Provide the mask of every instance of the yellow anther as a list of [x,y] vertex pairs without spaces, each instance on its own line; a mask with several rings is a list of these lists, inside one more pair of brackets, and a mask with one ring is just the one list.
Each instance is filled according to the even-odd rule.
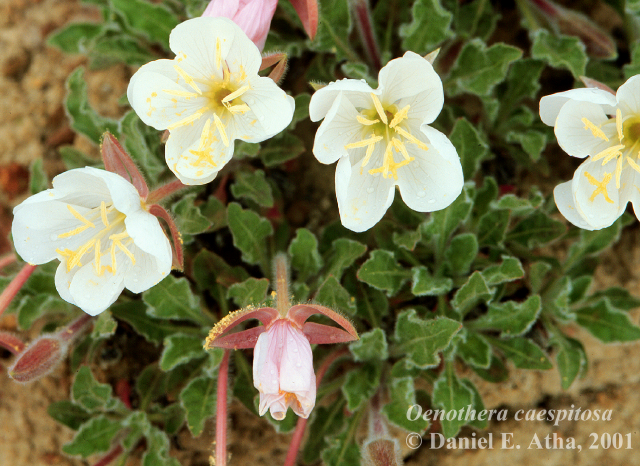
[[80,220],[84,224],[68,232],[58,235],[58,238],[65,238],[73,236],[84,231],[89,228],[95,228],[95,225],[78,212],[69,204],[66,205],[68,209],[76,219]]
[[197,151],[191,150],[189,152],[199,157],[191,165],[195,167],[199,167],[203,161],[215,167],[218,165],[213,161],[211,154],[211,146],[215,139],[210,131],[211,125],[211,119],[208,119],[203,130],[201,135],[199,147]]
[[407,105],[399,111],[397,112],[389,125],[390,128],[394,128],[401,122],[408,117],[407,116],[410,106],[411,105]]
[[388,119],[381,103],[378,97],[378,96],[373,93],[369,94],[371,95],[374,105],[379,116],[381,121],[386,125],[388,123]]
[[370,126],[381,121],[378,119],[373,120],[369,119],[368,119],[360,115],[357,115],[356,117],[357,121],[364,125],[369,126]]
[[390,140],[387,144],[383,157],[383,161],[382,166],[369,170],[369,174],[382,173],[383,177],[386,178],[388,177],[388,169],[390,165],[393,162],[392,153],[393,144]]
[[[593,161],[597,161],[604,158],[606,159],[606,162],[603,162],[603,165],[610,160],[621,154],[620,150],[626,146],[620,144],[619,145],[615,145],[607,148],[602,151],[593,157]],[[609,157],[613,155],[610,159]]]
[[[179,90],[164,89],[163,92],[168,93],[166,94],[177,96],[189,98],[198,97],[199,94],[191,92]],[[177,103],[177,100],[172,99],[173,103]]]
[[608,195],[606,185],[611,181],[612,177],[612,173],[605,173],[602,182],[599,181],[589,173],[585,171],[585,175],[590,183],[596,187],[589,199],[592,203],[597,196],[597,195],[602,193],[604,197],[606,202],[611,203],[615,203]]
[[132,265],[135,265],[135,258],[133,254],[127,249],[125,245],[124,245],[119,241],[115,241],[115,245],[123,252],[128,256],[132,263]]
[[247,91],[250,89],[250,85],[246,85],[241,87],[235,91],[229,94],[225,97],[222,99],[222,103],[225,103],[233,100],[241,96]]
[[618,109],[616,109],[616,125],[619,141],[622,141],[624,136],[623,133],[623,123],[622,118],[621,111],[618,107]]
[[201,90],[200,89],[196,84],[193,78],[184,71],[181,67],[176,64],[173,64],[174,68],[176,71],[185,81],[198,95],[202,94]]
[[221,46],[221,42],[220,38],[216,38],[216,69],[220,69],[222,58]]
[[112,272],[113,274],[117,273],[117,263],[115,251],[116,246],[116,242],[112,242],[110,250],[110,254],[112,263]]
[[381,136],[377,136],[372,134],[370,138],[356,142],[345,145],[345,149],[348,149],[359,148],[375,144],[383,139],[383,137]]
[[107,210],[106,205],[104,201],[102,201],[100,206],[101,214],[101,218],[105,227],[109,227],[110,225],[107,216]]
[[85,224],[89,225],[91,227],[95,227],[95,225],[78,212],[69,204],[67,204],[67,209],[71,212],[73,216]]
[[229,140],[226,133],[225,128],[222,122],[218,116],[218,115],[214,113],[214,120],[216,127],[222,138],[223,143],[227,148],[229,145]]
[[619,157],[616,163],[616,188],[620,190],[620,181],[622,170],[623,157]]
[[101,254],[100,250],[101,246],[99,238],[95,244],[95,253],[94,268],[96,275],[100,276],[103,274],[103,270],[101,270]]
[[626,160],[631,167],[639,173],[640,173],[640,165],[637,164],[632,158],[628,156],[627,155]]
[[245,104],[237,105],[232,106],[227,103],[224,103],[226,109],[232,113],[233,114],[243,114],[251,110],[250,107]]
[[95,239],[92,239],[86,243],[77,250],[67,261],[67,272],[69,272],[76,266],[82,266],[81,261],[82,257],[93,247],[96,241]]
[[594,137],[596,137],[608,142],[609,140],[600,127],[597,126],[586,118],[584,116],[581,120],[584,125],[584,129],[587,129],[591,131]]
[[116,241],[127,238],[129,236],[126,230],[125,231],[115,234],[109,236],[109,240]]
[[367,148],[365,155],[365,157],[363,158],[361,166],[364,168],[369,162],[370,159],[373,153],[375,148],[375,144],[370,144]]
[[203,108],[195,113],[173,124],[168,126],[167,129],[172,130],[178,127],[184,126],[193,122],[197,120],[206,112]]
[[415,144],[421,149],[426,150],[424,151],[428,150],[428,146],[423,142],[418,139],[402,128],[401,127],[397,127],[395,128],[394,128],[396,132],[404,137],[411,142]]
[[402,153],[403,156],[405,160],[409,160],[411,159],[409,155],[405,145],[398,139],[394,137],[392,140],[393,145],[398,152]]

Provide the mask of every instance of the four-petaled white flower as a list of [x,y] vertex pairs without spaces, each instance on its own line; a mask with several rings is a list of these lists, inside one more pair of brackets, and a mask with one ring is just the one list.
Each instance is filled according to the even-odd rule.
[[127,92],[130,103],[143,122],[157,129],[168,129],[170,133],[165,149],[166,163],[184,184],[204,184],[214,179],[219,171],[232,158],[235,139],[253,143],[261,142],[280,132],[292,121],[295,102],[270,79],[257,75],[262,61],[259,50],[240,28],[227,18],[200,17],[185,21],[177,26],[170,35],[170,46],[176,57],[172,60],[156,60],[141,67],[131,79]]
[[414,210],[424,212],[440,210],[451,204],[461,192],[464,181],[460,161],[455,148],[444,134],[428,126],[441,112],[444,100],[442,83],[429,61],[412,52],[406,52],[404,56],[390,61],[379,73],[379,87],[375,90],[363,81],[346,79],[332,83],[314,93],[310,103],[310,117],[312,121],[324,120],[316,134],[313,153],[321,163],[329,164],[339,160],[335,176],[336,192],[342,224],[353,231],[360,232],[369,229],[379,221],[393,201],[396,184],[405,203]]
[[571,156],[582,158],[588,157],[576,171],[572,180],[559,185],[554,190],[555,201],[559,210],[565,218],[578,227],[589,230],[596,230],[610,226],[624,211],[628,202],[632,202],[637,217],[640,212],[640,164],[638,160],[640,149],[640,75],[631,78],[621,86],[615,94],[601,88],[587,88],[575,89],[543,97],[540,102],[540,117],[545,124],[553,126],[560,147]]
[[53,188],[34,195],[15,207],[12,232],[16,250],[23,259],[32,264],[42,264],[58,258],[61,262],[55,275],[55,285],[61,297],[91,315],[97,315],[113,303],[125,287],[136,294],[150,288],[164,278],[171,270],[172,260],[171,245],[156,217],[146,211],[144,203],[135,187],[121,176],[107,171],[86,167],[65,172],[53,178]]

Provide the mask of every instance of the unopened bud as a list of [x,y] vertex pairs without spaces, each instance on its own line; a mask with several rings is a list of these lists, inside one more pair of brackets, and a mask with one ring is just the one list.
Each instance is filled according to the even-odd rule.
[[19,355],[13,365],[8,371],[11,378],[20,383],[26,383],[34,381],[45,375],[49,374],[57,365],[66,353],[67,347],[66,343],[61,339],[54,335],[43,335],[37,339]]
[[362,457],[364,466],[400,466],[404,464],[401,455],[399,446],[397,440],[389,438],[380,438],[365,443],[362,448]]

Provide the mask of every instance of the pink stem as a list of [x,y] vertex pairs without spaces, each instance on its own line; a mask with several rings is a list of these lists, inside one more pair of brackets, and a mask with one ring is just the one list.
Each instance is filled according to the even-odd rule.
[[2,315],[18,292],[23,287],[25,283],[37,267],[37,265],[25,264],[18,274],[14,278],[4,291],[0,295],[0,316]]
[[15,355],[21,353],[26,347],[25,343],[20,340],[17,336],[7,332],[0,332],[0,347],[4,348],[10,352]]
[[[302,439],[303,438],[307,422],[307,418],[299,418],[290,445],[285,461],[284,466],[294,466],[296,461]],[[317,387],[319,387],[322,379],[329,368],[338,358],[348,353],[348,348],[342,348],[335,351],[325,358],[317,372],[316,377],[316,381]]]
[[95,462],[94,466],[105,466],[109,464],[120,455],[124,451],[122,445],[118,445],[108,453],[101,459],[96,463]]
[[355,17],[359,32],[365,48],[375,69],[380,70],[382,66],[380,54],[372,23],[368,4],[368,0],[355,0]]
[[216,466],[226,466],[227,453],[226,450],[227,440],[226,436],[227,432],[227,394],[228,384],[229,350],[225,350],[223,358],[219,368],[217,387],[216,414],[216,432],[215,463]]
[[558,10],[551,4],[544,0],[530,0],[530,2],[539,8],[542,12],[546,13],[552,17],[554,17],[558,16]]
[[83,314],[83,315],[70,324],[65,328],[58,333],[59,337],[64,341],[69,341],[76,335],[86,328],[92,321],[93,317],[87,314]]
[[11,253],[1,258],[0,259],[0,269],[2,269],[7,266],[17,261],[17,257],[15,254]]
[[172,236],[174,253],[174,266],[182,270],[184,265],[184,257],[182,247],[182,241],[180,232],[172,217],[165,208],[157,204],[149,205],[148,212],[157,217],[164,219],[170,230]]
[[175,193],[178,191],[188,187],[188,186],[183,184],[180,180],[173,180],[175,181],[166,184],[157,188],[151,192],[148,196],[146,200],[147,204],[154,204],[160,201],[166,197]]

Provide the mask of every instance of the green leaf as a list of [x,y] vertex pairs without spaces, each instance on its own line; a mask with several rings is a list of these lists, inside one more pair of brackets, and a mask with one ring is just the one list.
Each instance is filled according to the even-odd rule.
[[451,241],[449,246],[445,251],[445,258],[449,263],[452,274],[457,275],[466,274],[469,270],[470,266],[477,256],[479,247],[476,236],[472,233],[464,233],[454,237]]
[[468,364],[474,367],[484,369],[488,369],[491,362],[491,347],[483,337],[474,331],[466,331],[466,328],[464,334],[465,337],[458,342],[456,355],[463,359]]
[[123,146],[132,159],[140,166],[148,181],[152,184],[157,183],[164,172],[168,170],[164,157],[160,157],[160,142],[158,136],[157,130],[143,123],[134,111],[130,111],[124,115],[120,122],[122,133],[122,137],[124,137]]
[[488,267],[482,271],[482,275],[488,286],[493,286],[523,278],[525,274],[524,270],[519,259],[515,257],[503,256],[503,260],[502,263]]
[[535,162],[539,161],[542,152],[546,146],[547,142],[546,134],[542,132],[529,129],[525,132],[510,131],[506,135],[506,141],[519,144],[527,155]]
[[190,193],[181,197],[181,199],[172,206],[172,211],[174,214],[178,228],[182,234],[191,235],[196,235],[205,232],[210,228],[212,224],[210,220],[202,214],[199,207],[194,203],[198,193]]
[[288,161],[297,157],[305,151],[304,142],[298,137],[288,132],[284,132],[281,136],[273,138],[267,142],[265,146],[261,147],[258,153],[265,167],[272,167],[279,166]]
[[351,43],[349,40],[349,33],[352,27],[349,8],[348,4],[342,0],[325,0],[319,4],[319,21],[316,38],[309,44],[312,50],[330,52],[336,55],[336,59],[340,59],[347,58],[352,60],[356,58],[355,54],[351,51]]
[[347,375],[345,382],[341,388],[343,394],[347,402],[347,409],[352,412],[357,410],[374,395],[380,383],[381,372],[381,368],[380,364],[368,363],[350,371]]
[[309,431],[315,434],[309,437],[304,446],[303,455],[303,459],[306,464],[319,460],[321,452],[325,450],[327,445],[327,437],[334,436],[344,430],[346,416],[342,415],[345,403],[342,398],[337,402],[333,403],[329,406],[317,406],[314,410],[310,422]]
[[114,404],[112,394],[112,387],[108,384],[99,383],[94,377],[88,366],[81,366],[77,372],[71,391],[73,399],[76,403],[90,412],[92,412],[103,409]]
[[167,433],[153,426],[145,433],[148,448],[143,457],[142,462],[142,466],[180,466],[179,460],[170,456],[169,457],[170,443]]
[[490,305],[487,313],[474,321],[467,324],[469,328],[482,329],[493,329],[502,331],[502,336],[506,336],[521,335],[527,332],[536,321],[541,311],[541,299],[539,295],[530,295],[526,301],[519,303],[512,301]]
[[265,278],[258,279],[251,277],[240,283],[236,283],[230,286],[227,291],[227,299],[233,299],[234,303],[240,308],[244,308],[250,305],[256,305],[265,301],[267,296],[267,291],[269,287],[269,280]]
[[540,59],[544,61],[554,68],[561,68],[568,69],[576,79],[585,74],[585,69],[587,62],[587,57],[584,44],[576,37],[563,35],[557,36],[544,29],[540,29],[533,33],[533,43],[531,49],[532,58]]
[[493,203],[492,207],[498,209],[507,209],[511,211],[512,215],[520,216],[527,215],[535,211],[535,208],[528,199],[521,198],[512,194],[508,194],[501,197],[500,199]]
[[556,356],[557,367],[561,377],[561,384],[563,389],[567,390],[578,376],[587,370],[588,360],[584,347],[580,341],[564,336],[557,335],[552,341],[558,346],[558,352]]
[[480,272],[476,271],[469,277],[467,282],[461,286],[455,294],[451,302],[451,304],[456,311],[463,315],[470,311],[479,301],[488,301],[492,296],[492,294],[488,287],[484,278]]
[[553,269],[552,265],[546,262],[542,261],[532,263],[529,267],[529,272],[528,276],[530,284],[531,290],[534,294],[540,291],[546,282],[547,274]]
[[379,328],[376,328],[367,332],[360,334],[360,339],[349,344],[349,348],[356,361],[373,361],[386,360],[388,357],[388,346],[385,334],[383,330]]
[[108,338],[115,334],[117,327],[117,321],[113,317],[109,309],[105,310],[107,311],[102,312],[94,322],[93,329],[91,333],[93,339],[99,339]]
[[71,311],[71,308],[63,301],[48,293],[41,293],[34,295],[26,295],[19,300],[16,311],[19,327],[24,330],[29,329],[37,319],[57,308],[58,310]]
[[97,453],[103,453],[107,451],[111,448],[112,441],[117,433],[123,428],[122,421],[115,419],[111,419],[104,415],[98,415],[82,425],[74,437],[72,441],[64,445],[62,449],[67,455],[78,455],[84,458]]
[[[461,379],[460,381],[472,394],[472,409],[478,413],[486,409],[485,407],[480,394],[478,390],[474,384],[468,379]],[[485,429],[488,424],[488,420],[476,418],[475,420],[469,420],[465,422],[469,425],[475,427],[478,429]]]
[[204,340],[202,337],[179,334],[175,334],[165,338],[164,347],[160,360],[160,368],[164,371],[169,371],[177,366],[188,362],[194,359],[206,356],[206,352],[203,348]]
[[510,63],[516,60],[522,56],[522,50],[503,43],[497,43],[488,48],[482,40],[475,38],[465,44],[458,57],[452,69],[448,80],[445,85],[454,84],[459,91],[466,91],[481,96],[488,95],[492,90],[494,86],[504,80]]
[[79,67],[71,73],[66,83],[67,94],[65,100],[65,106],[67,114],[70,120],[71,127],[77,132],[87,137],[95,144],[99,143],[103,133],[107,130],[118,135],[118,126],[117,121],[99,116],[90,106],[88,101],[87,88],[84,78],[84,72],[83,68]]
[[121,63],[133,66],[139,66],[159,58],[154,53],[147,48],[143,46],[139,40],[132,37],[127,34],[118,33],[114,35],[103,35],[94,42],[93,47],[89,54],[90,62],[90,68],[95,69],[104,68]]
[[[593,300],[606,297],[612,306],[620,310],[629,311],[640,307],[640,298],[631,295],[627,289],[618,287],[611,287],[606,289],[595,292],[588,298]],[[577,279],[573,281],[573,289],[577,288]],[[590,280],[586,286],[590,285],[591,281]],[[572,300],[575,300],[572,293]],[[588,276],[584,278],[593,278]]]
[[412,268],[412,286],[411,291],[414,296],[438,296],[448,293],[454,286],[452,279],[447,277],[433,277],[430,273],[426,266],[416,266]]
[[324,263],[318,251],[318,242],[314,234],[304,228],[298,228],[296,231],[296,236],[289,245],[288,251],[292,268],[298,272],[300,281],[305,281],[310,277],[318,273]]
[[510,220],[510,212],[506,209],[499,209],[495,210],[492,210],[484,214],[479,221],[477,231],[477,237],[479,245],[484,246],[501,246],[505,238],[505,234]]
[[357,311],[358,316],[367,321],[374,327],[379,327],[381,324],[381,319],[389,313],[389,301],[386,295],[380,291],[368,286],[363,286],[359,289],[361,290],[359,297],[356,301]]
[[267,248],[266,239],[273,234],[273,228],[270,222],[251,210],[244,210],[238,203],[229,203],[227,211],[227,218],[229,227],[233,237],[234,246],[242,252],[242,260],[250,264],[260,264],[266,267],[267,260],[266,255]]
[[518,337],[506,339],[499,339],[487,337],[491,344],[502,350],[506,357],[512,361],[517,368],[525,369],[544,370],[552,368],[552,365],[543,351],[537,345],[527,338],[522,337]]
[[472,198],[469,196],[470,184],[467,184],[458,197],[450,206],[440,211],[432,212],[429,220],[423,224],[423,235],[427,237],[433,235],[438,235],[442,242],[446,241],[459,226],[467,220],[473,206]]
[[414,231],[394,232],[393,235],[393,241],[396,246],[403,248],[409,251],[414,251],[417,244],[422,238],[421,230],[419,229]]
[[364,282],[377,289],[386,291],[388,296],[394,296],[410,277],[411,273],[398,264],[392,252],[384,250],[373,250],[369,259],[365,262],[357,272],[357,276],[360,281]]
[[489,147],[478,131],[466,118],[463,117],[456,120],[454,127],[449,138],[457,150],[462,166],[465,180],[471,179],[479,169],[482,161],[493,157],[489,151]]
[[169,36],[171,32],[179,23],[178,18],[163,5],[159,4],[154,4],[141,0],[110,0],[113,7],[116,11],[122,15],[127,26],[137,32],[142,34],[151,41],[161,43],[165,49],[168,49],[169,43]]
[[592,305],[581,308],[577,312],[577,320],[578,324],[585,328],[598,339],[606,343],[617,342],[634,341],[640,339],[640,329],[632,323],[626,313],[612,307],[609,300],[605,298]]
[[87,54],[91,47],[92,40],[102,33],[104,27],[102,24],[88,23],[72,23],[50,35],[47,39],[47,44],[51,46],[56,47],[68,54]]
[[147,314],[152,317],[163,319],[189,320],[194,322],[207,324],[201,310],[199,297],[192,292],[189,282],[183,277],[177,278],[172,275],[169,275],[156,285],[143,293],[143,301],[148,305]]
[[[392,379],[389,385],[389,401],[383,406],[382,411],[391,423],[407,431],[420,433],[424,432],[429,425],[429,421],[424,420],[422,416],[418,416],[415,420],[409,418],[408,413],[412,406],[416,406],[416,400],[414,382],[413,377],[401,377]],[[410,417],[414,418],[415,414]],[[413,412],[416,412],[414,407]]]
[[180,394],[180,401],[186,412],[187,422],[191,434],[196,437],[200,435],[204,429],[204,424],[207,419],[215,415],[216,403],[216,391],[217,379],[208,375],[193,378]]
[[509,241],[514,241],[527,247],[532,248],[546,244],[556,239],[564,234],[566,230],[566,226],[561,222],[551,218],[541,211],[536,211],[518,223],[508,234],[506,239]]
[[412,22],[400,25],[399,34],[402,39],[403,37],[402,48],[405,50],[410,50],[423,55],[430,52],[439,44],[448,38],[452,36],[450,26],[452,19],[452,14],[443,8],[439,0],[417,0],[413,3],[412,10]]
[[177,331],[177,326],[168,321],[149,317],[146,313],[147,306],[142,301],[132,301],[111,306],[110,310],[113,316],[130,324],[138,334],[140,334],[150,342],[155,343],[160,343],[169,335]]
[[440,359],[437,353],[448,347],[453,337],[462,327],[461,323],[445,317],[440,317],[433,319],[424,320],[418,317],[414,308],[401,312],[397,317],[395,329],[395,340],[397,344],[396,351],[401,351],[414,365],[423,369],[439,365]]
[[333,241],[330,255],[326,262],[326,271],[327,275],[333,275],[339,280],[340,280],[345,269],[352,265],[355,261],[365,253],[367,249],[366,245],[351,239],[345,238],[340,238]]
[[49,186],[49,182],[48,177],[43,167],[43,158],[38,158],[32,162],[29,166],[29,186],[31,194],[35,194],[42,191],[46,190]]
[[67,170],[78,168],[83,168],[87,166],[92,166],[100,168],[104,166],[99,161],[92,158],[81,151],[71,146],[60,146],[58,151]]
[[455,437],[466,422],[462,416],[453,416],[453,420],[448,420],[446,413],[453,411],[459,412],[464,409],[473,404],[474,399],[473,392],[457,378],[451,365],[448,363],[446,368],[434,384],[433,391],[433,405],[444,410],[446,414],[441,419],[443,434],[446,438],[450,438]]
[[327,279],[322,284],[318,290],[313,301],[335,310],[344,312],[353,315],[356,310],[355,300],[333,275],[329,275]]
[[630,44],[631,50],[631,58],[630,62],[623,66],[624,73],[625,79],[628,79],[635,75],[640,74],[640,43],[636,42]]
[[265,177],[265,172],[261,170],[257,170],[253,172],[237,172],[235,180],[231,187],[231,191],[234,197],[248,199],[263,207],[272,207],[274,203],[271,187]]
[[502,107],[512,108],[524,98],[535,98],[540,88],[539,79],[545,64],[541,61],[529,58],[524,58],[514,62],[510,68],[506,82],[506,90],[499,100]]
[[77,404],[69,400],[60,400],[62,401],[57,401],[50,404],[47,409],[47,413],[58,422],[74,430],[78,430],[82,424],[89,420],[91,416],[89,412]]
[[497,383],[505,381],[509,378],[509,374],[508,370],[502,361],[502,360],[492,353],[491,356],[491,362],[488,369],[484,369],[472,366],[471,367],[476,374],[482,378],[482,379],[492,383]]
[[609,227],[592,231],[580,229],[580,236],[579,240],[574,242],[569,249],[567,263],[571,263],[575,262],[583,257],[597,254],[609,247],[619,239],[622,225],[620,218]]
[[360,461],[361,457],[360,450],[353,437],[349,432],[345,432],[332,439],[327,443],[327,448],[322,450],[321,455],[324,466],[360,466]]

